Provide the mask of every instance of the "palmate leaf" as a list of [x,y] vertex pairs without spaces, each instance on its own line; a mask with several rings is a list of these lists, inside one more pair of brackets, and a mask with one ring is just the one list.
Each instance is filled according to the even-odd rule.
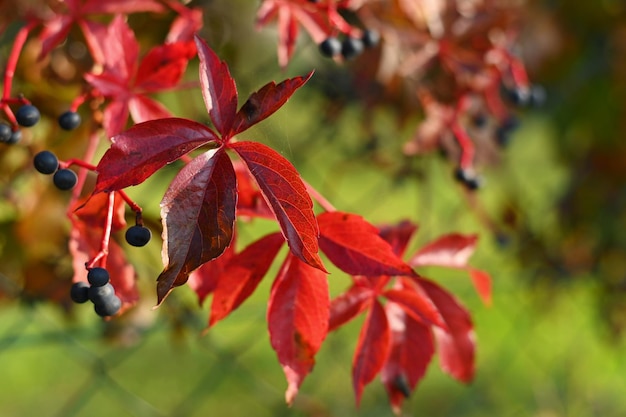
[[164,270],[157,279],[157,303],[160,304],[173,287],[184,284],[191,272],[203,264],[221,255],[231,242],[235,218],[236,196],[236,180],[233,167],[223,148],[217,148],[199,155],[182,169],[171,183],[161,202],[161,214],[163,225],[163,256]]
[[329,308],[329,300],[328,285],[325,273],[306,264],[290,253],[287,257],[273,285],[269,301],[267,317],[270,335],[270,342],[276,353],[285,373],[288,383],[286,394],[286,400],[288,404],[292,403],[304,378],[309,374],[315,363],[315,356],[328,332]]
[[273,212],[279,224],[292,253],[303,261],[316,268],[326,271],[318,254],[318,226],[312,209],[313,203],[297,171],[290,162],[275,151],[265,145],[255,142],[241,141],[243,142],[230,143],[229,147],[235,151],[244,162],[255,179],[263,195]]

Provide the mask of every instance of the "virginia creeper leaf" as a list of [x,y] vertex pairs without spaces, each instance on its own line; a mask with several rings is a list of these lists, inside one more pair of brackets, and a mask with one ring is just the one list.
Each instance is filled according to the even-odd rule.
[[364,386],[371,382],[382,368],[388,356],[390,348],[390,331],[384,308],[377,300],[374,300],[369,311],[366,319],[360,332],[355,353],[353,360],[353,386],[357,405],[359,404]]
[[262,238],[251,244],[240,253],[231,258],[229,262],[225,267],[213,295],[209,325],[212,326],[241,305],[253,292],[266,274],[284,241],[281,233],[273,233]]
[[388,358],[381,371],[381,379],[387,391],[394,412],[399,415],[402,402],[415,388],[417,384],[423,377],[434,353],[434,344],[433,337],[430,327],[412,318],[397,303],[389,302],[385,305],[385,309],[391,332],[391,348]]
[[432,265],[433,266],[439,266],[455,268],[466,268],[469,259],[474,252],[477,241],[477,235],[465,235],[453,233],[441,237],[423,247],[410,259],[409,264],[415,267]]
[[213,123],[217,130],[222,136],[226,136],[230,130],[234,122],[237,109],[237,91],[235,82],[231,76],[227,65],[212,51],[204,40],[197,36],[195,37],[200,63],[199,73],[203,96],[206,108]]
[[318,215],[318,222],[321,234],[319,244],[322,250],[335,265],[348,274],[369,276],[386,275],[414,275],[413,269],[394,253],[390,245],[379,236],[377,228],[367,222],[360,216],[348,213],[336,212],[326,212]]
[[297,394],[299,387],[306,376],[313,368],[315,361],[314,357],[326,336],[328,330],[329,310],[329,300],[328,285],[325,273],[304,263],[290,253],[284,262],[273,286],[269,301],[267,319],[269,327],[271,345],[276,352],[285,373],[288,383],[286,394],[286,403],[291,404]]
[[371,288],[361,285],[353,285],[344,293],[338,296],[331,301],[329,327],[329,332],[334,330],[348,322],[354,318],[369,307],[375,295]]
[[314,72],[311,72],[305,76],[300,76],[284,80],[280,83],[270,82],[257,91],[251,94],[247,100],[237,113],[233,124],[231,136],[246,130],[257,123],[265,119],[282,107],[295,91],[308,81]]
[[229,147],[236,151],[241,158],[256,181],[264,197],[268,203],[280,225],[283,234],[287,241],[291,251],[303,261],[316,268],[326,271],[318,254],[318,226],[312,209],[313,204],[298,173],[291,163],[275,151],[265,145],[255,142],[241,141],[243,142],[230,143]]
[[379,235],[390,244],[394,253],[399,256],[403,255],[411,238],[417,229],[417,225],[408,220],[405,220],[396,225],[380,227],[379,230]]
[[163,262],[165,266],[157,281],[158,304],[160,304],[173,287],[184,284],[191,272],[203,264],[221,255],[231,242],[235,218],[236,194],[236,180],[234,171],[230,160],[222,148],[217,148],[204,153],[195,158],[182,169],[171,183],[161,202],[161,214],[163,225]]
[[458,380],[464,382],[470,382],[473,378],[475,370],[475,336],[471,319],[469,314],[452,295],[432,281],[421,278],[417,280],[419,285],[427,294],[436,306],[446,324],[447,330],[437,327],[432,327],[437,342],[441,366],[443,370]]
[[94,193],[105,191],[119,190],[142,182],[159,169],[204,144],[218,139],[214,132],[202,124],[179,118],[154,120],[138,124],[112,138],[112,145],[103,156],[96,169],[98,176]]
[[175,87],[180,81],[183,76],[189,60],[196,55],[196,47],[194,41],[182,41],[180,42],[168,43],[154,47],[144,56],[137,70],[136,79],[134,83],[136,89],[145,92],[157,91]]
[[269,219],[274,219],[275,217],[272,211],[265,200],[251,174],[243,162],[234,160],[233,164],[237,178],[237,189],[238,193],[237,214],[239,216],[259,217]]
[[446,325],[436,307],[430,299],[417,288],[409,288],[399,289],[389,289],[381,294],[388,299],[394,302],[404,309],[413,319],[420,321],[428,325],[433,325],[445,328]]
[[[169,118],[171,115],[167,109],[159,102],[149,97],[141,95],[135,95],[128,100],[126,104],[134,122],[137,123],[141,123],[152,120]],[[123,119],[125,122],[126,118]]]

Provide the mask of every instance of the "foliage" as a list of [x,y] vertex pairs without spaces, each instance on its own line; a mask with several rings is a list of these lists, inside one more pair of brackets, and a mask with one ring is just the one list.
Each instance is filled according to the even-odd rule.
[[[202,24],[202,12],[173,1],[68,1],[50,4],[45,13],[24,12],[7,61],[1,107],[9,127],[5,143],[19,147],[21,128],[33,124],[11,107],[32,105],[25,95],[11,96],[18,61],[31,34],[41,28],[35,44],[41,66],[79,27],[87,47],[89,64],[79,74],[83,89],[69,106],[70,115],[81,109],[86,121],[82,133],[87,140],[82,154],[59,159],[56,169],[44,169],[59,189],[73,189],[66,214],[71,226],[68,236],[74,283],[86,282],[89,271],[104,267],[121,305],[102,316],[122,315],[138,302],[137,274],[124,249],[112,236],[126,228],[126,207],[135,214],[135,227],[145,227],[142,208],[130,198],[124,189],[141,184],[162,169],[180,167],[164,194],[161,203],[163,270],[156,280],[157,305],[161,305],[175,287],[188,283],[202,303],[212,294],[209,327],[225,318],[251,296],[286,243],[289,249],[273,282],[267,312],[270,341],[288,381],[286,401],[292,403],[329,331],[335,330],[361,313],[367,315],[356,345],[353,363],[353,385],[358,405],[364,387],[380,374],[395,412],[416,387],[437,349],[442,369],[461,382],[471,382],[475,371],[475,338],[470,314],[446,289],[418,273],[421,267],[432,265],[467,270],[480,296],[488,304],[491,298],[490,275],[467,264],[478,237],[454,233],[436,239],[403,261],[402,257],[417,226],[409,220],[396,225],[376,227],[357,214],[339,211],[298,173],[296,167],[274,149],[257,141],[240,140],[237,136],[278,111],[314,75],[313,71],[278,82],[269,82],[251,94],[239,108],[238,91],[228,66],[197,33]],[[341,51],[329,53],[338,64],[361,58],[364,69],[378,68],[377,79],[385,93],[366,99],[370,108],[391,98],[394,91],[408,87],[426,117],[404,149],[409,156],[444,149],[456,163],[456,176],[471,192],[482,185],[474,163],[488,160],[495,144],[504,145],[515,126],[515,107],[540,102],[540,91],[530,84],[521,60],[513,53],[517,6],[503,2],[486,2],[463,9],[447,1],[419,2],[264,0],[258,10],[258,28],[278,19],[278,60],[286,68],[294,53],[301,25],[317,44],[340,36]],[[197,55],[199,59],[199,85],[211,125],[173,116],[154,94],[181,89],[188,62]],[[174,15],[164,41],[150,47],[145,54],[127,16],[145,12]],[[235,245],[239,227],[251,227],[239,220],[271,219],[280,231],[265,234],[238,251]],[[321,254],[336,268],[351,277],[352,286],[332,299],[328,290],[327,269]],[[111,142],[102,157],[94,162],[101,142]],[[63,121],[60,127],[70,130],[79,126]],[[482,118],[492,121],[488,130],[482,129]],[[62,182],[56,179],[61,172],[72,177]],[[32,141],[21,141],[26,147],[37,148]],[[50,290],[38,293],[53,298]]]

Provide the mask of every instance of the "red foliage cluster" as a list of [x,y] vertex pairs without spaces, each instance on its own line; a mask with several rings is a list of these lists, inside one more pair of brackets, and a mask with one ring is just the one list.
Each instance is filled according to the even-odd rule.
[[[170,163],[181,160],[185,164],[169,185],[161,202],[164,269],[157,279],[157,304],[161,304],[173,288],[189,282],[202,303],[213,294],[208,326],[214,325],[240,306],[255,290],[286,241],[289,250],[273,282],[267,312],[270,340],[288,380],[287,402],[292,403],[302,382],[315,365],[315,357],[328,332],[337,329],[363,311],[367,316],[356,346],[353,364],[354,390],[359,403],[364,386],[380,374],[396,411],[422,377],[438,345],[442,369],[463,382],[473,379],[475,337],[469,314],[446,290],[413,270],[430,264],[468,270],[480,295],[488,303],[492,294],[487,273],[468,267],[468,260],[475,248],[476,236],[448,235],[430,243],[404,261],[402,256],[417,227],[409,222],[378,229],[358,215],[338,211],[301,178],[295,167],[275,150],[255,141],[239,141],[235,136],[272,115],[311,77],[312,73],[264,85],[239,107],[238,91],[227,66],[201,38],[191,35],[200,26],[201,14],[172,1],[67,1],[47,21],[31,20],[18,35],[9,62],[1,105],[9,120],[16,125],[9,103],[29,101],[9,98],[16,59],[29,32],[44,23],[40,36],[43,56],[64,40],[73,24],[82,28],[95,68],[84,75],[89,87],[71,106],[72,111],[88,100],[104,104],[102,124],[93,129],[85,156],[60,162],[59,167],[79,166],[79,178],[67,212],[72,224],[69,248],[75,265],[74,282],[85,281],[87,269],[99,266],[107,269],[125,311],[137,301],[136,274],[119,245],[110,239],[111,233],[125,228],[125,205],[135,212],[137,225],[142,225],[141,210],[124,192],[125,188],[139,184]],[[261,23],[277,14],[281,30],[281,63],[291,57],[299,21],[316,37],[334,30],[355,34],[337,10],[358,2],[265,1],[261,9]],[[187,119],[174,117],[149,94],[178,87],[189,60],[198,53],[200,86],[212,127]],[[139,45],[123,14],[141,11],[164,12],[167,6],[178,13],[165,42],[139,58]],[[235,246],[237,217],[274,219],[281,231],[261,237],[238,252]],[[320,252],[339,269],[352,277],[353,285],[331,301],[326,273]],[[96,165],[90,164],[102,129],[112,144]],[[87,197],[80,198],[88,170],[97,172],[96,186]],[[102,14],[116,14],[107,25],[90,17]],[[316,215],[312,198],[320,205],[321,212]],[[128,114],[136,124],[126,129]]]

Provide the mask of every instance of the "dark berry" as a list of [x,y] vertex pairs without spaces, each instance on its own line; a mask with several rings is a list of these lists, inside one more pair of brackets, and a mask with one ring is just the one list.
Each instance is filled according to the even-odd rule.
[[139,225],[135,225],[127,229],[125,236],[126,240],[129,244],[133,246],[140,247],[145,246],[150,240],[152,235],[150,229]]
[[483,128],[486,126],[488,121],[488,117],[483,113],[477,113],[472,116],[472,122],[475,127],[481,129],[479,128]]
[[333,37],[329,37],[320,43],[319,46],[320,53],[324,56],[329,57],[333,57],[339,55],[341,52],[342,47],[341,43],[337,38]]
[[534,107],[542,107],[545,103],[547,98],[547,94],[544,87],[540,85],[534,85],[531,87],[530,100],[530,104]]
[[77,180],[77,176],[75,172],[69,169],[59,169],[54,173],[53,180],[54,185],[61,190],[69,190],[73,188],[76,184]]
[[475,190],[483,186],[483,182],[482,177],[476,174],[473,169],[464,168],[458,167],[455,172],[455,178],[469,189],[471,190]]
[[8,141],[6,142],[9,144],[14,144],[18,143],[21,139],[22,138],[22,134],[21,130],[17,129],[19,130],[12,131],[11,135]]
[[107,317],[112,316],[116,314],[120,311],[122,304],[121,299],[114,295],[107,299],[102,303],[94,304],[94,309],[97,314],[102,317]]
[[519,124],[519,120],[514,116],[509,116],[501,122],[501,123],[496,129],[495,135],[497,143],[501,146],[506,146],[511,142],[513,132],[518,128]]
[[57,158],[51,151],[44,150],[35,155],[33,162],[35,169],[39,172],[43,174],[52,174],[57,171],[59,163]]
[[88,294],[89,286],[86,282],[77,282],[72,285],[70,291],[70,296],[72,300],[76,303],[84,303],[89,300]]
[[19,125],[25,127],[30,127],[35,125],[39,121],[40,117],[40,112],[36,107],[31,104],[27,104],[20,107],[15,114],[16,120]]
[[379,44],[380,38],[380,33],[374,30],[369,29],[364,31],[361,39],[363,43],[363,44],[366,48],[370,48],[374,47]]
[[75,112],[71,111],[67,111],[59,116],[58,121],[60,127],[65,130],[71,130],[75,129],[79,126],[81,122],[81,118],[79,114]]
[[88,270],[87,279],[93,287],[100,287],[104,286],[109,283],[110,277],[108,271],[104,268],[99,267],[95,267]]
[[12,129],[11,128],[8,124],[4,123],[0,123],[0,142],[9,142],[13,133]]
[[96,304],[104,304],[109,299],[115,295],[115,291],[113,286],[109,283],[105,284],[107,285],[101,286],[91,286],[88,290],[88,296],[89,300]]
[[357,56],[363,52],[364,46],[363,41],[360,39],[351,37],[347,37],[341,44],[341,52],[342,56],[346,59],[351,59]]

